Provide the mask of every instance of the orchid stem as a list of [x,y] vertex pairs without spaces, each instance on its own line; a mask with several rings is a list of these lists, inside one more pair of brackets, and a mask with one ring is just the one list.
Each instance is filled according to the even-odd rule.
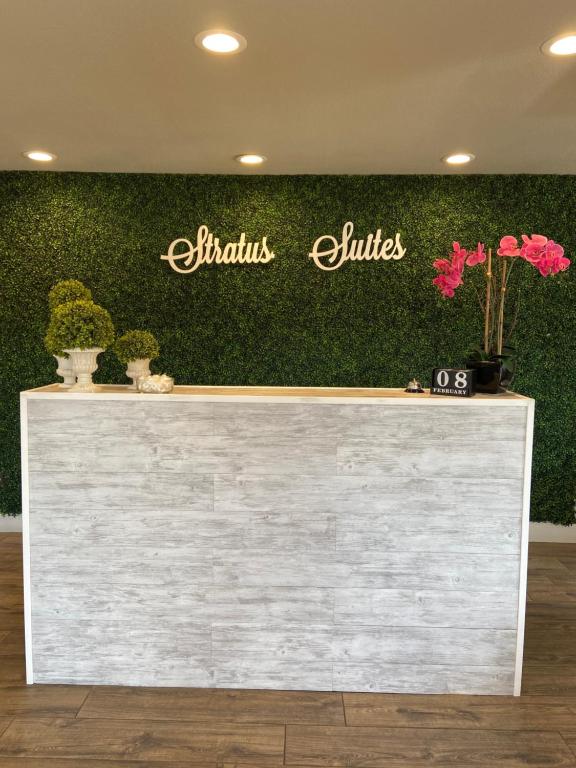
[[497,354],[502,355],[503,341],[504,311],[507,286],[507,265],[506,261],[502,261],[502,268],[499,302],[498,330],[497,333]]
[[487,356],[490,351],[490,319],[491,297],[492,269],[492,249],[489,247],[488,254],[487,270],[486,275],[487,280],[486,287],[486,294],[484,326],[484,351]]

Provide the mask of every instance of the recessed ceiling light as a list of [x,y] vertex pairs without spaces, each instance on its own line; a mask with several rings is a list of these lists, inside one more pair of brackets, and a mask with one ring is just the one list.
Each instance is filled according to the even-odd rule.
[[466,164],[472,161],[476,157],[470,153],[456,153],[447,156],[443,158],[444,162],[450,165],[461,165]]
[[266,159],[263,155],[248,153],[250,154],[245,154],[237,155],[235,158],[238,162],[244,165],[259,165],[263,163]]
[[235,32],[220,30],[210,30],[199,33],[195,38],[196,45],[202,49],[212,53],[225,54],[237,53],[245,49],[247,45],[246,39],[241,35]]
[[49,152],[38,150],[33,150],[22,153],[24,156],[31,160],[39,162],[49,162],[54,160],[57,156],[54,154]]
[[576,36],[575,32],[570,34],[564,34],[553,38],[547,41],[541,46],[541,50],[548,55],[559,56],[567,56],[576,54]]

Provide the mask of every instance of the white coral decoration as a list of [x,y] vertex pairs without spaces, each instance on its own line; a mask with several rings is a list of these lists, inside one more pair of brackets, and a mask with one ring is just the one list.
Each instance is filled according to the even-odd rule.
[[143,393],[168,393],[173,390],[174,383],[174,379],[166,374],[156,375],[144,376],[138,379],[138,390]]

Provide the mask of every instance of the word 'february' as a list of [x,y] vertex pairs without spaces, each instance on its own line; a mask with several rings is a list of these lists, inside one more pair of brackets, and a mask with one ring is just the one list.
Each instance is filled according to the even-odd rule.
[[401,244],[399,231],[394,238],[382,239],[381,229],[367,236],[365,240],[352,239],[354,227],[353,222],[348,222],[343,226],[341,242],[331,235],[322,236],[315,240],[312,251],[308,254],[318,268],[328,271],[335,270],[342,266],[346,261],[359,261],[401,259],[407,251]]
[[[244,231],[237,242],[231,242],[221,245],[220,240],[211,233],[206,225],[201,225],[197,232],[196,244],[185,238],[178,238],[170,243],[167,254],[161,255],[161,259],[169,261],[171,268],[180,273],[189,273],[194,271],[204,264],[265,264],[271,261],[276,255],[268,248],[266,235],[257,242],[247,242]],[[183,250],[176,251],[180,246],[184,246]]]

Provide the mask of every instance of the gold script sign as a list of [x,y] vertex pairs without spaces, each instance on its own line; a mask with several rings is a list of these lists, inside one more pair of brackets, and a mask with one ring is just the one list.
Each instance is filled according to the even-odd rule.
[[381,229],[377,229],[375,233],[368,234],[365,240],[352,239],[354,227],[353,222],[347,222],[343,227],[341,241],[330,235],[320,236],[314,243],[312,250],[309,254],[317,267],[323,270],[330,271],[340,268],[346,261],[399,260],[405,255],[406,249],[402,246],[399,232],[392,238],[383,239]]
[[[275,258],[275,253],[268,247],[266,235],[258,241],[247,241],[243,231],[237,241],[221,244],[219,238],[213,235],[205,224],[198,227],[196,244],[186,238],[177,238],[170,243],[166,254],[161,255],[160,259],[168,261],[174,271],[184,274],[193,272],[203,265],[220,264],[267,264]],[[401,242],[401,236],[398,231],[394,237],[383,238],[381,229],[367,235],[365,239],[353,239],[354,224],[348,221],[343,227],[341,240],[328,234],[317,238],[309,255],[317,267],[326,271],[338,270],[346,261],[376,261],[399,260],[405,255],[406,251]]]
[[256,242],[247,241],[244,231],[237,242],[231,242],[221,245],[220,240],[211,233],[206,225],[201,225],[197,232],[196,244],[185,238],[178,238],[170,243],[167,254],[161,255],[161,259],[169,262],[172,269],[180,273],[192,273],[202,265],[219,264],[265,264],[271,261],[276,255],[268,248],[266,235]]

